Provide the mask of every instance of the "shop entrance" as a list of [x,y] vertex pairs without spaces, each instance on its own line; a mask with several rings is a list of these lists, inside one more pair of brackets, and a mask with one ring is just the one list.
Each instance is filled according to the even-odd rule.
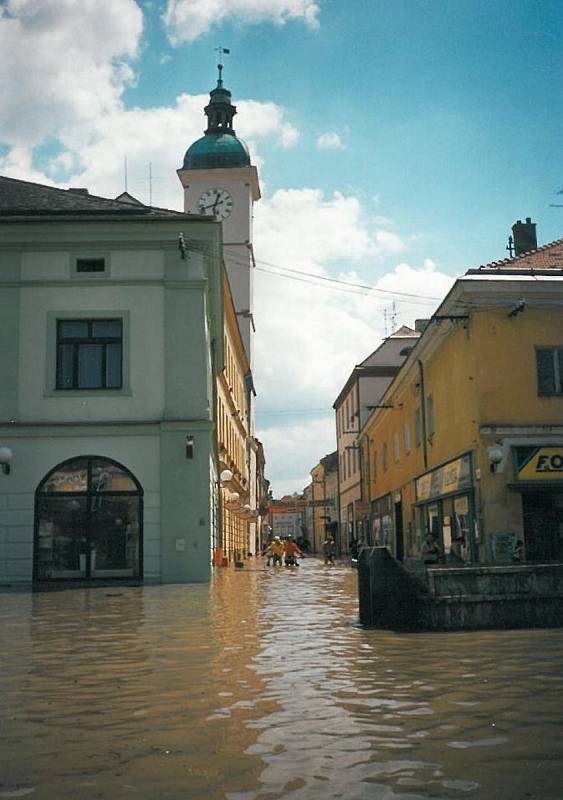
[[471,500],[469,495],[460,495],[440,499],[428,504],[421,506],[419,513],[421,522],[419,526],[422,532],[422,538],[430,532],[442,552],[442,560],[452,564],[477,560],[475,551],[473,517],[471,510]]
[[522,495],[525,544],[525,560],[530,561],[540,561],[563,560],[563,492],[543,491],[525,491]]
[[124,579],[142,577],[142,488],[134,476],[123,466],[112,460],[95,456],[82,456],[62,463],[49,473],[38,486],[35,499],[34,581],[69,580]]

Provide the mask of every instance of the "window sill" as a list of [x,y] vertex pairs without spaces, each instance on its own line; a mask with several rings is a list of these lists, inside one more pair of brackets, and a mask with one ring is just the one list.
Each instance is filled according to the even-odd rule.
[[64,389],[49,389],[44,391],[43,397],[57,397],[61,398],[66,397],[113,397],[132,396],[133,392],[129,387],[124,387],[120,389],[110,389],[106,388],[94,389],[74,389],[70,390]]

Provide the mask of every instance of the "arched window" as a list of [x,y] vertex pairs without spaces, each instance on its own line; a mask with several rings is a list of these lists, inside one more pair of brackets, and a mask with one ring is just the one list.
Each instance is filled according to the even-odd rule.
[[36,490],[34,552],[34,581],[75,579],[142,578],[142,487],[130,471],[115,461],[99,456],[81,456],[63,462],[46,475]]

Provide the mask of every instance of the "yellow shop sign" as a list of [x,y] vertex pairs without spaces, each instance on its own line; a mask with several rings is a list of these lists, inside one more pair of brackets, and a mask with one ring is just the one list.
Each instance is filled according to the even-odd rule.
[[559,480],[563,481],[563,446],[557,447],[540,447],[536,448],[528,456],[524,462],[519,464],[517,472],[517,479],[520,481],[550,481]]

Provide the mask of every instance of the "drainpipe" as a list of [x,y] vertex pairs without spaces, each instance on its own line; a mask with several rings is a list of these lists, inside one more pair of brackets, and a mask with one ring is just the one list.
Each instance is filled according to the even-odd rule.
[[214,423],[212,436],[216,471],[216,479],[215,483],[216,495],[212,501],[215,505],[216,512],[215,519],[215,530],[213,536],[212,548],[213,560],[215,555],[215,548],[223,546],[222,535],[222,529],[223,519],[220,474],[219,442],[218,404],[217,377],[218,373],[216,341],[213,339],[211,343],[212,383],[212,395],[213,411],[212,418]]
[[417,360],[419,371],[419,381],[421,401],[420,405],[421,421],[421,431],[423,450],[424,467],[426,471],[428,467],[427,433],[426,430],[426,400],[425,395],[424,372],[422,361],[419,359]]

